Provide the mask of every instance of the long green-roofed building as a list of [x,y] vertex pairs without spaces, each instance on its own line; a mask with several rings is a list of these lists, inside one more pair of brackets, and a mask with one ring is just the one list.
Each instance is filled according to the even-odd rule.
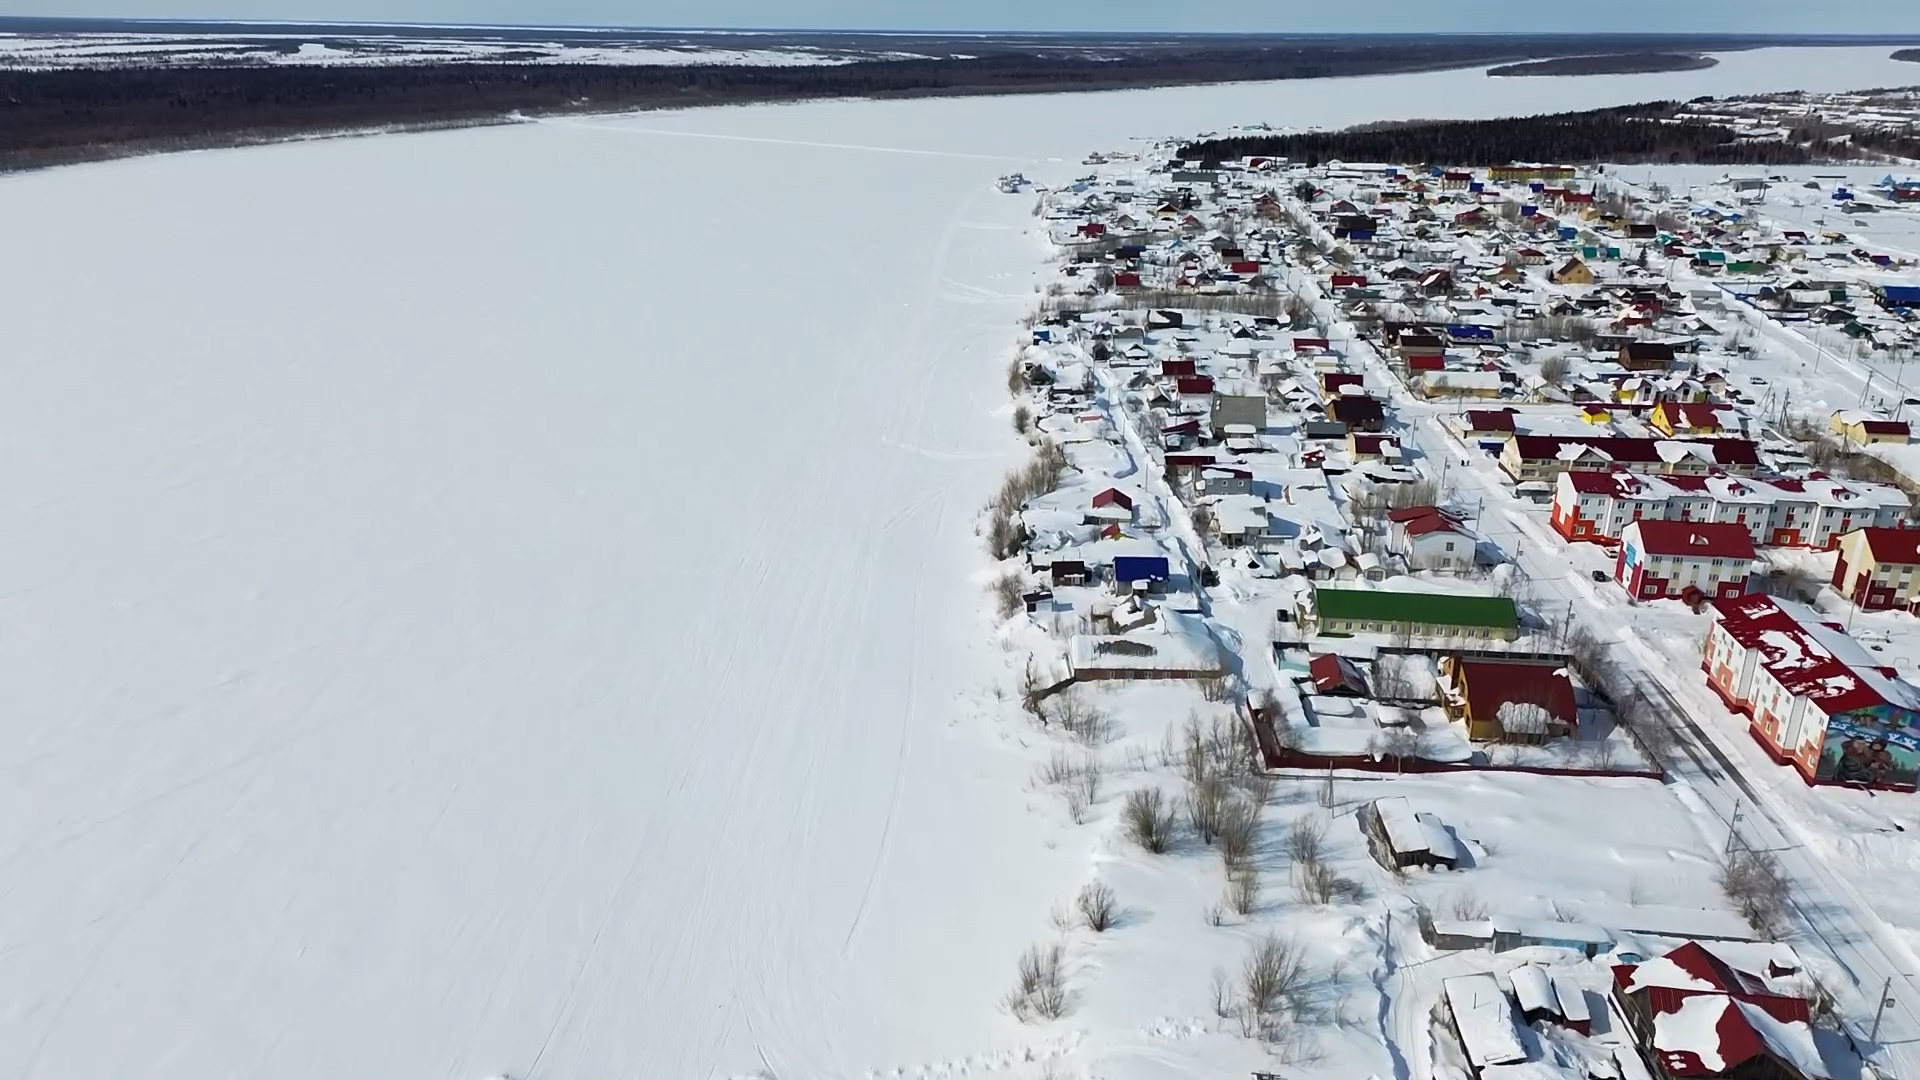
[[1330,587],[1317,586],[1300,612],[1300,624],[1311,634],[1395,633],[1404,631],[1416,636],[1482,637],[1510,641],[1518,637],[1519,612],[1511,598],[1455,594]]

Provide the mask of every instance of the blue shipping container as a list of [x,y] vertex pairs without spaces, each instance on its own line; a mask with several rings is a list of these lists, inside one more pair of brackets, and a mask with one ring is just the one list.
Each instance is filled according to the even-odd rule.
[[1166,581],[1169,576],[1169,565],[1166,557],[1121,556],[1114,559],[1113,566],[1115,580],[1119,582],[1152,581]]

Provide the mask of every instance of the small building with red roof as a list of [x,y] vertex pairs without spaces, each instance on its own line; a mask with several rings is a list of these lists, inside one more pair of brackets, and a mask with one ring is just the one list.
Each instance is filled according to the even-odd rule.
[[1920,604],[1920,529],[1868,527],[1854,530],[1839,537],[1836,546],[1839,553],[1831,584],[1853,603],[1866,610],[1913,609]]
[[1709,685],[1731,709],[1748,716],[1750,733],[1779,763],[1793,765],[1807,783],[1838,783],[1911,791],[1920,772],[1920,690],[1897,677],[1897,672],[1809,607],[1760,595],[1716,602],[1701,662]]
[[1449,719],[1464,723],[1473,741],[1538,744],[1575,734],[1578,727],[1577,703],[1572,683],[1563,661],[1500,661],[1458,656],[1441,660],[1441,671],[1445,684],[1443,703]]
[[1749,592],[1755,580],[1752,564],[1757,555],[1747,527],[1733,523],[1638,520],[1628,525],[1621,534],[1621,549],[1616,559],[1615,578],[1635,601],[1689,597],[1689,590],[1706,599],[1734,598]]
[[1689,942],[1656,959],[1612,967],[1614,1003],[1656,1077],[1666,1080],[1826,1080],[1832,1076],[1814,1037],[1801,962],[1790,947],[1778,944],[1738,942]]

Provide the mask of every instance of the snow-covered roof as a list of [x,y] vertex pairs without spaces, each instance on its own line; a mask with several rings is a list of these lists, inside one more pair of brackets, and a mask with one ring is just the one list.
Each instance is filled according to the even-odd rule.
[[1533,964],[1523,964],[1509,972],[1509,979],[1513,987],[1514,996],[1523,1014],[1541,1010],[1560,1016],[1560,1009],[1553,987],[1545,969]]
[[1512,1065],[1528,1060],[1518,1033],[1508,997],[1500,988],[1494,976],[1485,972],[1448,978],[1443,984],[1444,992],[1469,1059],[1474,1066],[1481,1068],[1492,1065]]
[[1220,647],[1206,623],[1200,618],[1161,608],[1154,623],[1120,635],[1075,635],[1069,640],[1068,651],[1071,664],[1076,672],[1109,670],[1116,671],[1219,672],[1223,670]]

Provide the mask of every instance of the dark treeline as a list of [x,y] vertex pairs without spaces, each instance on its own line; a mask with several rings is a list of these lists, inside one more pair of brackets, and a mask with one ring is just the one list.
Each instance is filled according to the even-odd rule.
[[[1745,142],[1729,127],[1703,119],[1674,120],[1681,103],[1657,102],[1588,111],[1480,121],[1428,121],[1359,127],[1341,131],[1243,137],[1199,142],[1182,148],[1182,159],[1215,162],[1253,156],[1273,156],[1314,165],[1328,161],[1436,163],[1466,167],[1499,165],[1515,161],[1543,161],[1567,164],[1610,163],[1624,164],[1675,163],[1750,165],[1816,164],[1837,159],[1833,152],[1810,149],[1815,132],[1797,132],[1786,142]],[[1862,152],[1905,156],[1920,149],[1915,140],[1828,126],[1817,137],[1852,134],[1852,147]]]
[[1717,65],[1718,61],[1712,57],[1685,53],[1626,53],[1619,54],[1556,58],[1494,67],[1486,73],[1497,77],[1539,76],[1566,76],[1662,72],[1703,69]]
[[1903,49],[1892,54],[1892,59],[1899,61],[1903,61],[1920,63],[1920,49]]
[[[1464,67],[1609,49],[1657,49],[1664,39],[1638,37],[1374,37],[1161,42],[1104,58],[1008,48],[969,60],[889,60],[814,67],[537,65],[486,63],[426,63],[368,67],[278,66],[88,68],[83,70],[0,71],[0,170],[21,169],[135,153],[236,144],[326,132],[486,123],[517,112],[599,111],[831,97],[1037,93],[1248,80],[1289,79]],[[1689,38],[1688,47],[1710,47]]]

